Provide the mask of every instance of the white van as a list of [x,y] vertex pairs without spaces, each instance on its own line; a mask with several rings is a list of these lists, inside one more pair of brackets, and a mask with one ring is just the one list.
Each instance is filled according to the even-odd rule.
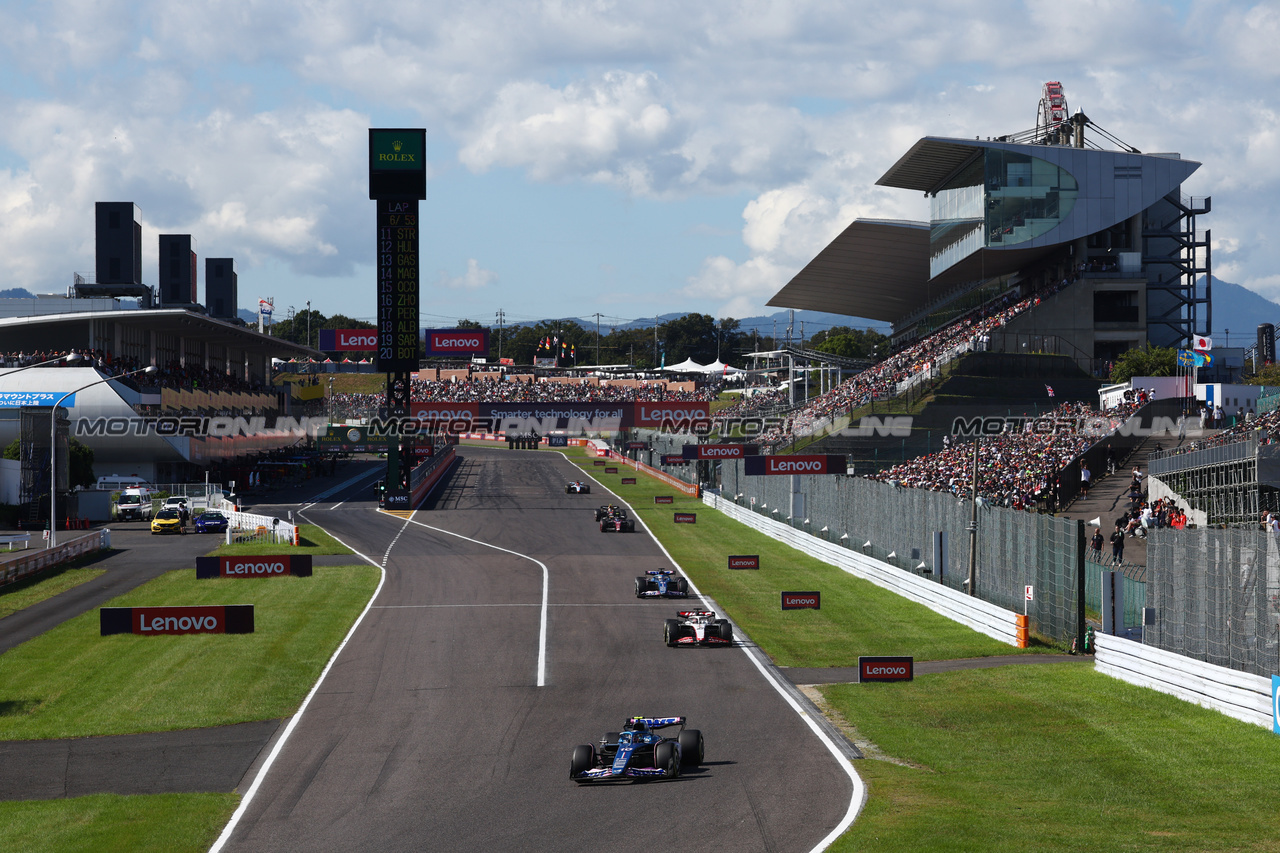
[[145,479],[137,476],[111,475],[97,477],[96,489],[101,490],[120,490],[131,488],[147,487],[149,485]]
[[153,505],[153,492],[146,488],[127,488],[122,491],[115,505],[115,517],[119,520],[148,520],[152,517]]

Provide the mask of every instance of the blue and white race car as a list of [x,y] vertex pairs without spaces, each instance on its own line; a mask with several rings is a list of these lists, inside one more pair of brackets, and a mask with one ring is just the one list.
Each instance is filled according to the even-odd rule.
[[565,490],[567,494],[590,494],[590,485],[582,481],[575,481],[567,484]]
[[658,570],[654,571],[646,571],[645,576],[635,577],[635,593],[637,598],[659,597],[684,598],[688,597],[688,581],[684,578],[676,577],[674,570]]
[[[571,763],[571,778],[577,783],[678,778],[683,767],[696,767],[704,761],[704,741],[700,731],[685,729],[686,718],[682,716],[667,717],[630,717],[621,732],[607,732],[597,744],[578,745],[574,748]],[[664,737],[656,732],[676,725],[680,730],[676,737]]]

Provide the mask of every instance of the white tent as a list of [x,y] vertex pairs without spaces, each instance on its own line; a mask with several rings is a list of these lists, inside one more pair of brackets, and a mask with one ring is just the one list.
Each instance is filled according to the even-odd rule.
[[704,368],[703,372],[712,375],[731,375],[741,372],[739,369],[729,366],[718,359]]
[[669,372],[696,373],[703,373],[707,369],[690,358],[679,364],[663,368],[664,371]]

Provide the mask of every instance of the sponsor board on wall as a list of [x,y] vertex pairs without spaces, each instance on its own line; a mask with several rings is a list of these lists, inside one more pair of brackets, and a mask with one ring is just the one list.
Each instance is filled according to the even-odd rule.
[[687,444],[682,447],[682,455],[686,460],[701,459],[719,460],[724,459],[742,459],[759,454],[759,446],[743,444]]
[[847,458],[842,455],[778,455],[746,457],[744,461],[744,474],[753,476],[762,475],[838,474],[847,474]]
[[644,402],[634,404],[633,415],[633,423],[628,425],[639,428],[660,429],[664,423],[701,420],[710,420],[710,404],[705,402]]
[[676,512],[674,515],[674,523],[696,524],[696,513]]
[[728,558],[728,569],[760,569],[760,559],[758,555],[730,555]]
[[907,656],[859,656],[859,682],[884,681],[908,681],[913,680],[913,657]]
[[798,609],[820,609],[820,591],[782,591],[781,596],[781,609],[785,610]]
[[687,464],[690,460],[686,459],[681,455],[676,455],[666,454],[661,456],[661,465],[682,465]]
[[627,449],[632,450],[644,450],[648,448],[648,443],[644,441],[629,441],[627,444]]
[[312,555],[247,555],[245,556],[201,556],[196,558],[196,575],[197,579],[222,578],[256,578],[292,576],[301,577],[312,577]]
[[489,329],[425,329],[425,356],[487,355],[489,351]]
[[378,333],[376,329],[323,329],[319,331],[318,349],[326,351],[373,351],[377,349],[378,343]]
[[568,435],[556,434],[547,436],[548,447],[567,447],[569,443]]
[[637,481],[635,477],[624,477],[620,479],[622,485],[635,485]]
[[125,633],[141,635],[210,634],[254,633],[254,605],[203,605],[190,606],[100,607],[100,632],[102,636]]
[[411,509],[411,494],[409,490],[399,489],[395,490],[389,489],[383,493],[383,504],[382,508],[388,510],[407,510]]
[[654,498],[654,504],[673,504],[674,500],[674,496],[670,495],[656,495]]

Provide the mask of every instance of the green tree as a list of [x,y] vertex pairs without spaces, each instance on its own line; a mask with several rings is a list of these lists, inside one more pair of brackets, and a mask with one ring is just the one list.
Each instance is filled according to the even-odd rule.
[[4,448],[3,455],[3,459],[14,460],[20,460],[20,443],[18,439],[14,439],[9,445]]
[[94,460],[94,450],[73,437],[69,437],[69,459],[68,463],[69,483],[70,488],[93,486],[96,481],[93,470]]
[[1135,376],[1173,376],[1176,372],[1176,357],[1177,351],[1175,347],[1153,347],[1149,342],[1143,347],[1130,349],[1121,354],[1113,366],[1110,376],[1112,383],[1123,383]]

